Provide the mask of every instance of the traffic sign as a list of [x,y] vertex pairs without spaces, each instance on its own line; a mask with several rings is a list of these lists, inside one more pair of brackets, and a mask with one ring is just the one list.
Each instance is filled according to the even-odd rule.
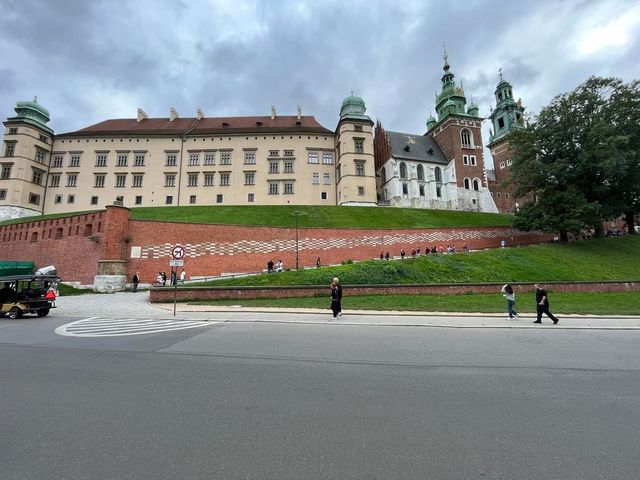
[[171,252],[172,258],[178,260],[183,259],[185,255],[185,251],[183,247],[179,245],[175,245],[177,246],[174,246]]
[[171,267],[183,267],[184,265],[184,260],[171,259],[169,265]]

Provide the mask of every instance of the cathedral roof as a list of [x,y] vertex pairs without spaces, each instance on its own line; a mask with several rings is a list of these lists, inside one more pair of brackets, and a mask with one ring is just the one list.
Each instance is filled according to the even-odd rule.
[[391,131],[385,131],[391,148],[392,156],[396,159],[419,161],[442,164],[448,164],[449,162],[436,142],[431,137],[423,135],[416,135]]
[[308,133],[325,134],[333,134],[334,132],[324,127],[312,116],[298,116],[277,116],[273,118],[269,116],[233,117],[195,118],[177,118],[172,121],[168,118],[146,118],[140,121],[135,118],[127,119],[110,119],[79,130],[62,134],[56,137],[73,136],[122,135],[181,135],[187,133],[191,135],[226,134],[242,134],[246,133],[257,134],[289,133],[297,131]]

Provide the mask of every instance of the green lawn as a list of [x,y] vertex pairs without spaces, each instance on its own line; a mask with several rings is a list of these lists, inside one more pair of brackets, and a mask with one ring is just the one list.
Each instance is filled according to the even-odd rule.
[[[342,304],[344,310],[383,310],[441,312],[496,313],[506,313],[506,301],[500,294],[422,295],[349,296],[346,291]],[[604,293],[554,293],[549,289],[551,311],[557,314],[636,315],[640,315],[640,292]],[[238,305],[250,307],[315,308],[329,309],[330,302],[328,297],[268,299],[238,299],[214,301],[188,302],[192,304],[223,306]],[[517,295],[516,311],[522,314],[535,314],[535,297],[533,291]]]
[[387,261],[374,260],[338,266],[262,275],[209,282],[208,285],[240,285],[253,286],[276,285],[328,285],[332,276],[338,276],[343,285],[358,284],[404,284],[526,282],[626,280],[640,280],[640,235],[626,236],[584,241],[566,244],[547,244],[513,248],[485,250],[466,254],[459,253],[452,255],[427,255],[414,259]]

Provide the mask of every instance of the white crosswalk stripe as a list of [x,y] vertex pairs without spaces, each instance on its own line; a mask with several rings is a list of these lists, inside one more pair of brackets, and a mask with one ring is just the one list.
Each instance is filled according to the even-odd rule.
[[134,335],[157,333],[187,329],[200,327],[214,324],[218,322],[191,321],[172,319],[126,318],[112,318],[91,317],[69,323],[56,328],[55,333],[62,336],[89,337],[104,337]]

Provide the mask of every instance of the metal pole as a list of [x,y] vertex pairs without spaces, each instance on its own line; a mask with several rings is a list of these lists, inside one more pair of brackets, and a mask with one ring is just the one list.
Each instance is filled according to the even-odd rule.
[[294,211],[295,219],[295,223],[296,243],[296,272],[299,268],[299,248],[298,227],[298,222],[300,211]]

